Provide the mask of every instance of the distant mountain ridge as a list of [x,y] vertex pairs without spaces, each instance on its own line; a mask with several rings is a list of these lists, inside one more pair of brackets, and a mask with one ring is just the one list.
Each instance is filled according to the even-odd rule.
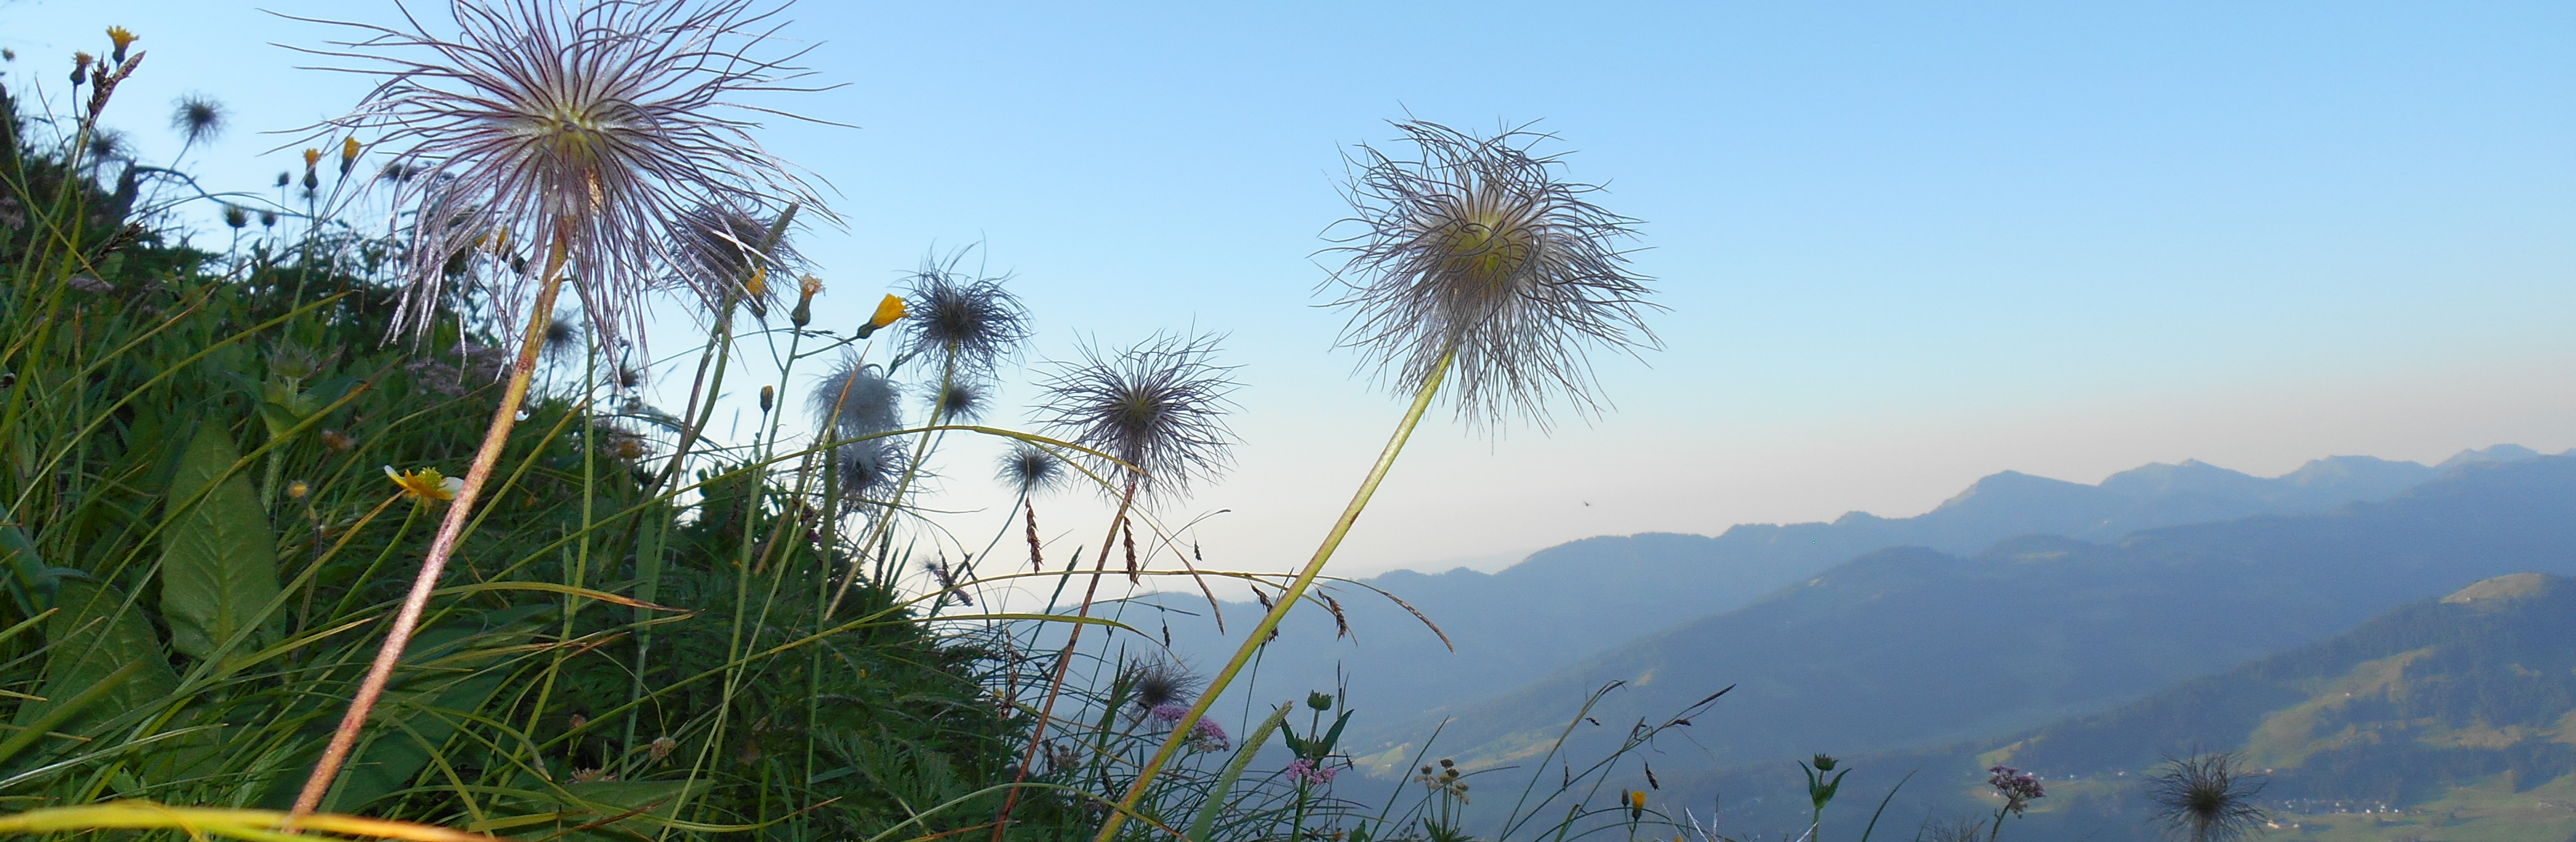
[[[2021,732],[1924,750],[1853,755],[1855,791],[1880,794],[1907,770],[1922,770],[1889,810],[1898,816],[1991,814],[1992,807],[1973,798],[1986,765],[2009,764],[2042,776],[2051,794],[2004,836],[2140,842],[2159,838],[2143,820],[2152,810],[2138,784],[2168,756],[2198,750],[2235,752],[2266,785],[2259,803],[2276,814],[2272,839],[2566,839],[2576,834],[2576,810],[2550,806],[2576,795],[2576,594],[2576,579],[2526,572],[2487,579],[2452,593],[2399,607],[2340,635],[2171,687],[2114,709]],[[1674,803],[1705,804],[1724,792],[1737,829],[1796,827],[1805,820],[1801,777],[1790,763],[1775,761],[1713,774],[1665,773],[1664,786]]]
[[[1748,606],[1646,636],[1490,700],[1442,712],[1444,754],[1488,766],[1523,759],[1542,734],[1552,738],[1577,699],[1612,680],[1629,683],[1592,713],[1603,723],[1658,719],[1723,686],[1737,685],[1725,704],[1700,719],[1690,763],[1704,767],[1806,755],[1894,749],[1993,734],[2125,702],[2174,682],[2330,636],[2395,606],[2499,574],[2533,571],[2576,575],[2576,455],[2462,467],[2386,502],[2354,503],[2325,514],[2267,516],[2147,530],[2106,545],[2049,536],[2014,537],[1967,558],[1923,548],[1897,548],[1861,556]],[[1430,715],[1359,733],[1380,743],[1353,743],[1353,753],[1401,748],[1438,723]],[[1576,756],[1605,753],[1620,730],[1577,729]]]
[[[1334,590],[1353,634],[1364,646],[1338,639],[1335,621],[1320,610],[1293,613],[1260,663],[1257,692],[1301,692],[1349,683],[1355,701],[1379,721],[1398,720],[1491,696],[1646,634],[1737,608],[1858,555],[1897,545],[1969,554],[2008,537],[2042,533],[2103,542],[2145,528],[2264,515],[2318,512],[2356,501],[2381,500],[2467,464],[2510,462],[2539,456],[2525,447],[2501,445],[2461,454],[2437,467],[2354,455],[2319,459],[2280,477],[2260,478],[2195,461],[2143,466],[2089,485],[2008,472],[1987,476],[1925,515],[1891,519],[1854,511],[1830,523],[1738,525],[1715,537],[1661,533],[1584,539],[1537,552],[1519,564],[1492,574],[1462,568],[1435,575],[1398,570],[1363,581],[1401,597],[1439,624],[1457,648],[1453,654],[1405,610],[1359,588]],[[1205,604],[1177,593],[1145,600],[1174,610],[1165,616],[1177,651],[1197,663],[1217,661],[1234,645],[1203,617]],[[1253,615],[1259,606],[1229,602],[1229,617]]]

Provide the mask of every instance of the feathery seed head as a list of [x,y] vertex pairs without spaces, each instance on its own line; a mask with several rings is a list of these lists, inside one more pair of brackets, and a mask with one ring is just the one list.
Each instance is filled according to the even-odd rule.
[[87,151],[89,162],[93,165],[100,163],[128,158],[130,153],[130,145],[124,133],[105,128],[97,128],[90,133],[87,140]]
[[971,277],[956,268],[966,252],[960,250],[943,261],[927,258],[912,277],[904,301],[907,319],[904,327],[907,353],[923,357],[962,378],[990,376],[1004,360],[1016,354],[1030,334],[1027,312],[1015,295],[1003,288],[1004,277]]
[[1447,390],[1461,420],[1498,427],[1515,414],[1546,428],[1549,398],[1560,393],[1581,416],[1598,407],[1587,352],[1594,345],[1630,351],[1661,346],[1643,321],[1649,280],[1631,270],[1620,242],[1634,237],[1631,219],[1600,209],[1586,198],[1600,187],[1560,180],[1561,159],[1531,154],[1532,146],[1553,136],[1515,128],[1480,137],[1421,120],[1394,123],[1416,152],[1400,158],[1363,143],[1349,156],[1353,180],[1345,191],[1355,215],[1334,226],[1355,225],[1358,232],[1335,238],[1348,261],[1325,284],[1340,290],[1332,305],[1349,313],[1340,343],[1360,350],[1363,368],[1374,368],[1399,394],[1412,395],[1454,354]]
[[970,423],[980,420],[989,407],[988,387],[977,381],[959,380],[933,390],[927,397],[930,406],[940,423]]
[[855,357],[845,357],[816,384],[809,398],[817,422],[824,425],[826,431],[840,438],[852,438],[893,430],[899,426],[900,387],[887,378],[879,365],[859,363]]
[[[1229,449],[1236,440],[1223,419],[1234,387],[1232,368],[1211,362],[1220,336],[1157,336],[1115,355],[1086,345],[1079,363],[1056,362],[1054,375],[1042,385],[1047,395],[1038,410],[1042,422],[1066,439],[1105,453],[1143,473],[1135,478],[1141,493],[1184,494],[1193,481],[1212,479],[1230,462]],[[1127,470],[1104,462],[1097,472],[1108,476]]]
[[550,320],[544,330],[540,354],[551,359],[561,359],[582,349],[583,343],[582,329],[579,323],[568,317],[557,315]]
[[894,487],[909,463],[909,454],[893,440],[880,438],[848,442],[837,446],[834,451],[839,483],[845,497],[850,501],[863,502],[882,497]]
[[1062,459],[1040,446],[1020,441],[1002,455],[999,461],[996,477],[1005,486],[1025,497],[1055,486],[1064,476]]
[[170,124],[172,129],[179,132],[187,143],[193,144],[212,140],[221,136],[228,123],[227,109],[218,101],[202,94],[191,93],[175,99]]
[[[659,266],[671,264],[670,232],[683,230],[692,208],[734,207],[757,216],[791,204],[820,210],[812,189],[752,141],[758,114],[794,116],[739,101],[747,93],[806,90],[791,83],[808,74],[785,63],[801,53],[772,58],[754,55],[773,44],[779,10],[755,11],[750,0],[651,3],[608,0],[450,0],[454,35],[346,22],[364,37],[311,52],[364,63],[345,69],[381,78],[353,112],[313,128],[316,134],[381,133],[380,145],[421,176],[396,184],[396,205],[417,209],[401,329],[425,330],[442,296],[445,261],[494,229],[512,230],[538,248],[563,248],[568,278],[603,340],[642,332],[641,298]],[[494,316],[514,321],[533,287],[523,275],[487,284]]]
[[676,232],[670,249],[678,262],[662,283],[662,288],[686,291],[703,301],[721,302],[727,294],[738,294],[755,317],[762,318],[780,301],[779,291],[765,281],[771,273],[800,271],[807,263],[786,237],[785,220],[734,207],[707,205],[691,209]]
[[2236,757],[2223,752],[2179,758],[2168,757],[2165,771],[2150,781],[2151,798],[2157,806],[2157,817],[2175,835],[2193,842],[2232,842],[2252,834],[2268,820],[2268,813],[2255,800],[2265,785],[2237,767]]
[[1125,683],[1128,687],[1129,702],[1140,711],[1149,711],[1169,705],[1186,707],[1194,700],[1197,692],[1204,684],[1203,680],[1178,664],[1157,660],[1130,663],[1126,668]]
[[227,203],[223,207],[223,219],[225,224],[231,228],[238,229],[244,228],[249,222],[250,218],[248,210],[240,206]]

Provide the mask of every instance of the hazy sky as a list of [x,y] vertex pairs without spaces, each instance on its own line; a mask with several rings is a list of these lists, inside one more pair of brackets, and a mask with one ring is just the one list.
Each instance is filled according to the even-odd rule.
[[[2007,469],[2087,482],[2142,463],[2193,458],[2268,476],[2331,453],[2425,460],[2509,440],[2554,453],[2576,437],[2576,7],[2563,4],[2174,3],[1946,4],[1178,4],[1164,7],[811,2],[791,10],[819,79],[847,87],[776,103],[860,129],[773,122],[762,142],[831,183],[847,229],[813,231],[801,246],[825,268],[824,325],[851,323],[928,250],[977,243],[1038,316],[1034,361],[1068,357],[1081,339],[1125,345],[1159,328],[1223,331],[1241,381],[1237,471],[1168,515],[1231,509],[1198,527],[1211,564],[1277,570],[1304,558],[1402,410],[1332,348],[1340,317],[1316,307],[1318,232],[1347,211],[1335,193],[1348,143],[1389,139],[1386,120],[1408,114],[1470,128],[1533,120],[1563,137],[1573,178],[1610,184],[1603,205],[1646,221],[1638,266],[1657,278],[1665,351],[1597,360],[1614,414],[1490,439],[1429,423],[1342,555],[1343,574],[1516,553],[1587,535],[1923,512],[1981,475]],[[226,2],[0,1],[0,44],[18,52],[9,82],[59,85],[73,48],[97,50],[106,24],[135,28],[151,56],[110,114],[153,160],[175,152],[167,104],[188,89],[229,102],[238,128],[188,161],[217,188],[260,189],[293,155],[257,132],[304,125],[352,103],[359,80],[310,70],[274,42],[316,46],[333,32]],[[940,466],[960,532],[993,529],[984,458],[962,453]],[[388,23],[392,3],[279,0],[265,9]],[[1051,529],[1088,529],[1069,497],[1040,502]]]

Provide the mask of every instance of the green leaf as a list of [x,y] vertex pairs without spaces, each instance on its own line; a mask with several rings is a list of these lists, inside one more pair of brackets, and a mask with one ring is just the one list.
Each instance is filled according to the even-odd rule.
[[251,634],[235,651],[249,651],[256,648],[261,615],[280,594],[273,531],[247,477],[225,475],[240,458],[223,427],[209,424],[198,433],[180,462],[167,499],[171,511],[162,537],[161,611],[172,632],[173,649],[204,660],[237,635]]
[[60,728],[75,733],[85,724],[109,718],[164,699],[178,688],[179,680],[142,612],[126,604],[125,594],[108,584],[78,579],[63,579],[58,583],[57,604],[60,610],[46,623],[47,665],[40,695],[49,701],[23,703],[17,712],[16,723],[23,726],[40,720],[130,666],[137,670],[93,700]]

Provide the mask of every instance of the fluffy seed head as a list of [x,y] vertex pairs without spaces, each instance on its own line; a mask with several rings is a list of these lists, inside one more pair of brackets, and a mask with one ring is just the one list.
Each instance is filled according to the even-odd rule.
[[982,383],[973,381],[958,381],[930,390],[926,401],[941,423],[971,423],[980,419],[990,406],[989,388]]
[[1019,442],[1003,454],[998,463],[996,477],[1002,484],[1023,496],[1031,496],[1056,485],[1064,476],[1063,460],[1042,447],[1025,442]]
[[179,132],[187,143],[194,144],[218,138],[228,125],[228,110],[218,101],[202,94],[190,93],[178,98],[174,103],[170,124],[172,129]]
[[846,499],[857,503],[881,498],[894,487],[909,463],[909,454],[892,439],[868,439],[839,444],[832,453],[836,463],[839,484]]
[[1126,668],[1125,683],[1128,688],[1128,702],[1141,711],[1150,711],[1168,705],[1186,706],[1193,701],[1204,681],[1183,667],[1168,661],[1131,662]]
[[740,295],[755,318],[765,318],[770,308],[781,302],[785,284],[768,282],[770,278],[789,278],[807,264],[788,239],[784,220],[733,207],[705,206],[690,209],[681,227],[675,230],[671,251],[678,261],[663,282],[664,288],[686,291],[702,300],[719,301],[727,294]]
[[393,183],[397,205],[416,210],[401,328],[422,331],[440,304],[449,256],[469,251],[495,231],[513,232],[533,253],[477,264],[493,272],[486,311],[514,322],[534,285],[516,266],[542,267],[544,251],[559,244],[567,250],[569,278],[604,341],[641,331],[640,297],[660,267],[674,263],[670,232],[685,230],[693,208],[726,206],[757,215],[790,204],[820,210],[810,188],[752,141],[748,117],[779,112],[742,103],[742,94],[788,90],[805,73],[778,58],[756,57],[784,24],[745,0],[653,3],[603,0],[450,0],[456,33],[435,36],[409,17],[407,29],[328,21],[363,33],[361,38],[311,52],[359,62],[343,69],[381,78],[353,112],[313,128],[315,137],[366,135],[418,176]]
[[957,269],[965,252],[959,251],[942,260],[927,258],[911,278],[905,298],[906,319],[903,324],[906,351],[960,378],[990,376],[1003,361],[1015,355],[1030,334],[1027,313],[1015,295],[1003,288],[1004,277],[974,277]]
[[[1042,385],[1046,395],[1038,410],[1042,423],[1066,439],[1105,453],[1142,472],[1136,479],[1141,494],[1181,494],[1196,480],[1213,479],[1229,462],[1229,450],[1235,439],[1223,420],[1235,384],[1231,368],[1211,362],[1219,337],[1205,334],[1191,339],[1161,334],[1123,352],[1107,353],[1086,345],[1079,363],[1056,362],[1054,375]],[[1107,476],[1122,473],[1127,469],[1104,463],[1097,472]]]
[[2265,785],[2237,767],[2237,758],[2224,752],[2168,759],[2165,771],[2150,781],[2151,798],[2157,806],[2156,816],[2172,834],[2192,842],[2232,842],[2246,837],[2268,822],[2268,814],[2255,800]]
[[851,438],[889,431],[898,428],[900,388],[884,375],[882,368],[873,364],[861,364],[853,357],[845,357],[816,384],[809,398],[817,423],[825,425],[825,431],[841,438]]
[[1581,416],[1597,409],[1596,386],[1587,356],[1592,345],[1630,351],[1661,346],[1641,317],[1650,309],[1648,279],[1632,271],[1620,242],[1633,238],[1632,220],[1601,209],[1586,199],[1600,187],[1561,180],[1559,157],[1533,155],[1530,148],[1551,136],[1518,128],[1479,137],[1425,121],[1395,122],[1411,152],[1394,154],[1363,144],[1347,157],[1354,174],[1345,192],[1355,214],[1334,227],[1357,230],[1334,237],[1347,261],[1324,285],[1339,296],[1330,304],[1348,313],[1340,343],[1360,350],[1363,369],[1373,369],[1397,393],[1409,396],[1423,386],[1447,355],[1456,355],[1445,389],[1461,420],[1497,427],[1516,414],[1546,428],[1549,399],[1561,394]]

